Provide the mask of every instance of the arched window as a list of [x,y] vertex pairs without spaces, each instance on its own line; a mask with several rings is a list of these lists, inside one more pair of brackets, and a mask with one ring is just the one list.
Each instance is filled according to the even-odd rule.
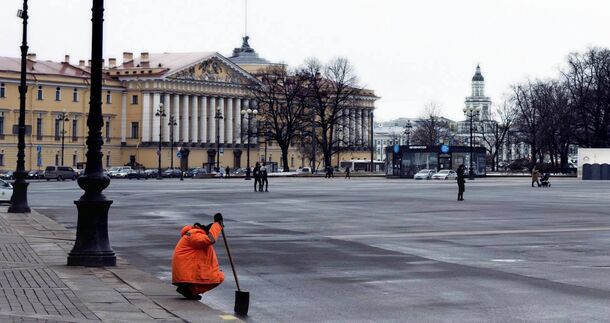
[[6,96],[6,94],[5,83],[0,83],[0,98],[5,98]]
[[73,102],[78,102],[78,89],[76,88],[73,89],[73,94],[72,96]]
[[42,86],[38,86],[37,93],[37,100],[43,100],[43,88]]
[[55,100],[57,101],[61,101],[61,89],[60,87],[56,87],[55,94]]
[[106,104],[111,104],[111,91],[107,91],[106,96]]

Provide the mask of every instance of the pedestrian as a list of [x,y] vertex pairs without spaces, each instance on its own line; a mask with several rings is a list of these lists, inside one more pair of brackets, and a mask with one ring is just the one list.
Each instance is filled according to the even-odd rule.
[[532,182],[531,186],[534,187],[534,183],[536,183],[539,188],[541,185],[539,179],[540,174],[535,165],[532,169]]
[[257,162],[253,170],[254,184],[254,191],[256,192],[260,184],[260,167],[261,169],[260,163]]
[[265,189],[265,192],[268,192],[268,174],[267,169],[265,166],[265,164],[262,165],[260,172],[261,176],[259,190],[261,192],[262,192],[264,186]]
[[330,178],[334,178],[334,168],[331,166],[329,166],[329,170]]
[[224,280],[224,273],[220,270],[216,253],[213,247],[224,226],[222,215],[218,213],[214,215],[214,222],[206,226],[197,223],[183,227],[180,233],[181,237],[175,248],[172,259],[172,284],[178,287],[176,291],[188,299],[195,300],[200,300],[202,294],[220,285]]
[[458,195],[457,201],[464,201],[463,196],[465,189],[465,167],[462,163],[458,168],[456,172],[457,172]]
[[350,167],[346,167],[345,172],[345,179],[351,179],[350,174]]
[[225,174],[227,175],[225,175],[228,179],[230,176],[230,172],[231,170],[229,166],[228,165],[225,169]]

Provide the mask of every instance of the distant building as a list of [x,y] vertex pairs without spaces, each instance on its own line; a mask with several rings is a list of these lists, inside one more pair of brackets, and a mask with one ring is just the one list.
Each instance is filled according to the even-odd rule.
[[[378,122],[374,124],[374,140],[375,160],[380,161],[384,161],[386,158],[385,147],[388,146],[397,144],[402,145],[408,145],[409,142],[416,127],[416,118],[398,118],[390,121]],[[412,126],[409,137],[405,131],[405,126],[409,121]]]

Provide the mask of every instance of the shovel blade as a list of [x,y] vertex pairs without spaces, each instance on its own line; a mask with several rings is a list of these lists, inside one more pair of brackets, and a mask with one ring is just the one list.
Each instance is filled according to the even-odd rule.
[[249,306],[249,292],[239,291],[235,291],[235,301],[234,312],[238,314],[239,315],[246,316],[248,312]]

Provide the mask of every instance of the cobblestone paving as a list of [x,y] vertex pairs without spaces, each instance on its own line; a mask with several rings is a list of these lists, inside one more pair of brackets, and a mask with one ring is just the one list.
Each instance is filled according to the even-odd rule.
[[0,218],[0,322],[71,322],[94,321],[99,320],[76,296],[53,271],[45,267],[42,261],[31,247],[16,234],[14,229],[4,219]]

